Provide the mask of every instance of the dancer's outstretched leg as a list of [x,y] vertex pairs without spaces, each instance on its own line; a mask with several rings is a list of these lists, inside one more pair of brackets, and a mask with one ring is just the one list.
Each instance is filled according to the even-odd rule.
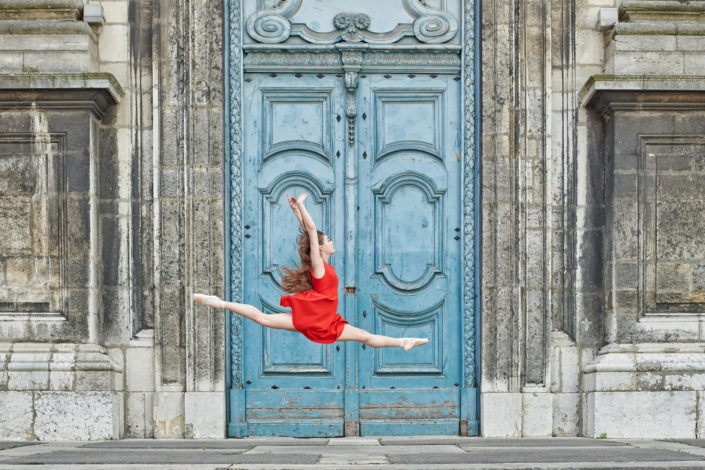
[[229,310],[241,316],[254,321],[259,324],[270,328],[287,330],[292,331],[297,331],[293,325],[292,316],[290,312],[275,314],[266,314],[262,312],[257,308],[251,305],[224,301],[216,296],[200,294],[193,294],[193,300],[207,306],[216,308]]
[[357,341],[376,348],[387,347],[400,347],[407,351],[414,347],[428,343],[428,339],[424,338],[395,338],[379,335],[372,334],[365,330],[346,324],[343,331],[338,339],[340,341]]

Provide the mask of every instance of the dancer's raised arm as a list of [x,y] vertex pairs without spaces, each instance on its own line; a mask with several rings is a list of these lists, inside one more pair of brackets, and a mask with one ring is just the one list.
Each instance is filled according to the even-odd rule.
[[320,252],[320,247],[318,237],[318,232],[315,223],[305,207],[304,202],[307,196],[304,192],[297,199],[287,195],[290,205],[300,222],[304,231],[308,234],[310,245],[310,256],[313,276],[320,279],[325,273],[325,267]]
[[296,198],[290,196],[288,193],[286,194],[290,207],[294,213],[298,220],[301,226],[301,229],[305,231],[305,228],[300,209],[298,207]]

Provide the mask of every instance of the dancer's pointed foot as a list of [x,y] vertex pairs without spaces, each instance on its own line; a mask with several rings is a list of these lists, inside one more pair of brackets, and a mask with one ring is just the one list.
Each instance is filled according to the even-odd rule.
[[411,348],[428,343],[429,340],[426,338],[402,338],[402,347],[405,351],[409,351]]
[[193,294],[193,300],[204,305],[216,308],[223,308],[224,301],[217,296],[200,294]]

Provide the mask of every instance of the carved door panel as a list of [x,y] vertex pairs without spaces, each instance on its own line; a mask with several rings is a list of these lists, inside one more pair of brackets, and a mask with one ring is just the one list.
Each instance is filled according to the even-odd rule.
[[[244,301],[268,313],[277,313],[289,310],[280,307],[282,266],[295,266],[299,261],[294,241],[299,232],[299,225],[288,205],[286,193],[297,195],[304,191],[309,195],[307,206],[319,227],[343,246],[343,192],[338,189],[344,186],[341,168],[343,160],[345,121],[336,117],[343,114],[343,93],[341,81],[333,75],[324,76],[281,74],[275,77],[262,74],[249,74],[245,76],[243,109],[244,131],[243,162],[243,219]],[[322,345],[311,342],[299,333],[265,328],[246,320],[243,324],[243,369],[247,431],[250,435],[339,436],[343,431],[344,350],[337,344]],[[338,273],[344,273],[344,257],[336,256],[330,261]]]
[[460,87],[451,75],[417,76],[369,74],[359,82],[359,113],[363,116],[358,134],[358,172],[357,261],[358,293],[357,324],[368,331],[389,336],[429,337],[430,343],[407,352],[397,348],[375,349],[358,345],[358,379],[360,434],[365,435],[427,434],[458,434],[461,377],[460,222],[461,181]]

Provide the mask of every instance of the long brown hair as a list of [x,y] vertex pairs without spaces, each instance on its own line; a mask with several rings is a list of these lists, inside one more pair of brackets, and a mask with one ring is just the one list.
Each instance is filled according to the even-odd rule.
[[[281,282],[282,289],[286,292],[293,294],[312,289],[312,284],[310,272],[312,268],[310,254],[310,243],[309,236],[307,232],[300,233],[296,239],[297,245],[297,249],[301,259],[300,266],[295,268],[281,267],[285,274]],[[322,231],[317,231],[319,245],[323,244],[325,235]]]

